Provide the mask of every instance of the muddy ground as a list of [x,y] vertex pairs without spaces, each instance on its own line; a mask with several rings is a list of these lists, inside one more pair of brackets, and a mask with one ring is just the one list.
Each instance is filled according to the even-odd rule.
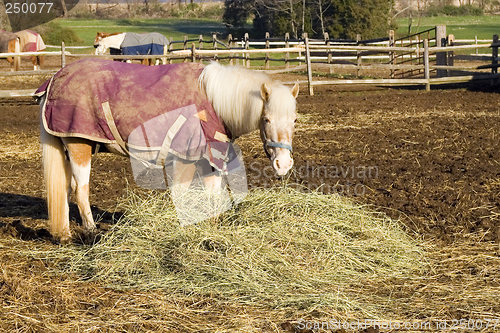
[[[484,240],[497,241],[500,215],[500,90],[487,84],[466,87],[437,87],[428,93],[420,89],[367,87],[316,87],[315,96],[309,96],[302,92],[298,99],[299,116],[294,141],[294,154],[295,166],[287,181],[303,185],[304,189],[345,195],[403,221],[412,230],[423,236],[449,241],[474,233],[484,233]],[[38,107],[30,98],[20,99],[0,100],[2,115],[0,122],[1,149],[0,222],[7,223],[18,220],[27,225],[42,225],[46,217],[38,147]],[[97,209],[112,212],[118,199],[124,196],[127,186],[135,187],[128,159],[106,154],[98,154],[93,161],[91,202]],[[236,140],[241,147],[244,155],[250,187],[270,186],[277,181],[261,147],[257,132]]]
[[[298,100],[299,118],[293,145],[295,166],[287,182],[300,184],[304,190],[317,190],[327,193],[338,193],[402,221],[411,233],[425,241],[446,246],[472,238],[492,245],[487,256],[498,257],[495,244],[499,241],[500,211],[500,87],[486,83],[461,86],[434,87],[429,93],[420,88],[359,86],[351,87],[316,87],[314,96],[306,95],[304,86]],[[46,224],[47,215],[44,199],[39,146],[38,107],[30,98],[0,99],[0,237],[51,243]],[[128,159],[100,153],[94,158],[91,180],[91,203],[102,230],[109,229],[117,203],[124,198],[128,188],[137,189]],[[250,187],[269,186],[281,183],[273,175],[256,132],[236,140],[243,150]],[[41,79],[33,79],[9,83],[4,89],[15,87],[23,88],[36,86]],[[79,218],[76,206],[71,206],[72,227],[78,229]],[[40,274],[45,268],[30,264],[28,276]],[[53,297],[62,297],[57,291],[45,292]],[[5,292],[4,283],[0,285],[0,293]]]

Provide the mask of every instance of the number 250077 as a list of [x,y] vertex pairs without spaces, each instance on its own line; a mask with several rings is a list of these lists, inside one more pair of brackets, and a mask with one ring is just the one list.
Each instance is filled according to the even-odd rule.
[[18,2],[11,3],[7,2],[5,5],[7,14],[34,14],[49,13],[54,3],[37,2],[39,3],[16,3]]

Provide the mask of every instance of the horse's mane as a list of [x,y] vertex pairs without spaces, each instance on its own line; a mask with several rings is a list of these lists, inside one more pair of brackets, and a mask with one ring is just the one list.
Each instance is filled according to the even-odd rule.
[[265,73],[249,70],[243,67],[237,66],[223,66],[213,61],[212,63],[206,66],[199,78],[199,83],[206,93],[213,106],[215,111],[229,129],[234,136],[239,136],[251,132],[259,127],[259,121],[262,115],[263,105],[260,90],[262,83],[266,83],[270,87],[285,87],[280,84],[276,83]]

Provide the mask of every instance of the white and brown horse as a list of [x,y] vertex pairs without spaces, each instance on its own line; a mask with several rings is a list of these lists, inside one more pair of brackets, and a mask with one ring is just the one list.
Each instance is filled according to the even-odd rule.
[[[299,89],[297,83],[291,89],[272,79],[265,74],[240,67],[223,66],[214,62],[204,68],[199,76],[197,85],[211,104],[215,113],[232,135],[237,137],[258,129],[266,152],[277,175],[284,175],[293,167],[292,148],[292,140],[294,133],[294,124],[296,120],[296,99]],[[72,136],[62,137],[50,135],[42,123],[41,130],[41,139],[43,151],[43,165],[51,234],[62,242],[71,241],[68,201],[71,190],[75,191],[76,200],[83,222],[83,227],[90,232],[96,228],[89,203],[89,182],[92,152],[97,142],[84,138]],[[173,178],[174,186],[188,187],[196,169],[195,165],[187,163],[182,159],[176,158],[173,165],[174,173]],[[217,188],[221,183],[220,177],[213,176],[206,179],[206,187]],[[115,142],[105,144],[108,151],[124,155],[123,149]],[[149,98],[145,96],[132,96],[131,103],[140,103],[139,99]],[[165,95],[163,103],[168,103],[170,97]],[[44,105],[45,95],[41,99],[41,106]],[[74,76],[72,80],[82,80]]]
[[[97,32],[94,42],[95,52],[96,55],[104,55],[109,47],[110,55],[165,55],[168,51],[169,42],[166,37],[159,33],[115,33]],[[154,59],[150,58],[148,59],[142,59],[141,62],[144,65],[159,65],[159,60],[153,61]],[[166,64],[166,59],[162,59],[163,64]]]

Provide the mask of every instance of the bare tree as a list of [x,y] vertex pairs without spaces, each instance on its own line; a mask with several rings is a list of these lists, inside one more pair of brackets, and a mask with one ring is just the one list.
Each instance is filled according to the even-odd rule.
[[321,30],[321,34],[324,35],[326,31],[325,27],[324,16],[327,11],[330,7],[331,5],[331,1],[326,0],[317,0],[315,4],[316,4],[317,11],[316,14],[320,22]]

